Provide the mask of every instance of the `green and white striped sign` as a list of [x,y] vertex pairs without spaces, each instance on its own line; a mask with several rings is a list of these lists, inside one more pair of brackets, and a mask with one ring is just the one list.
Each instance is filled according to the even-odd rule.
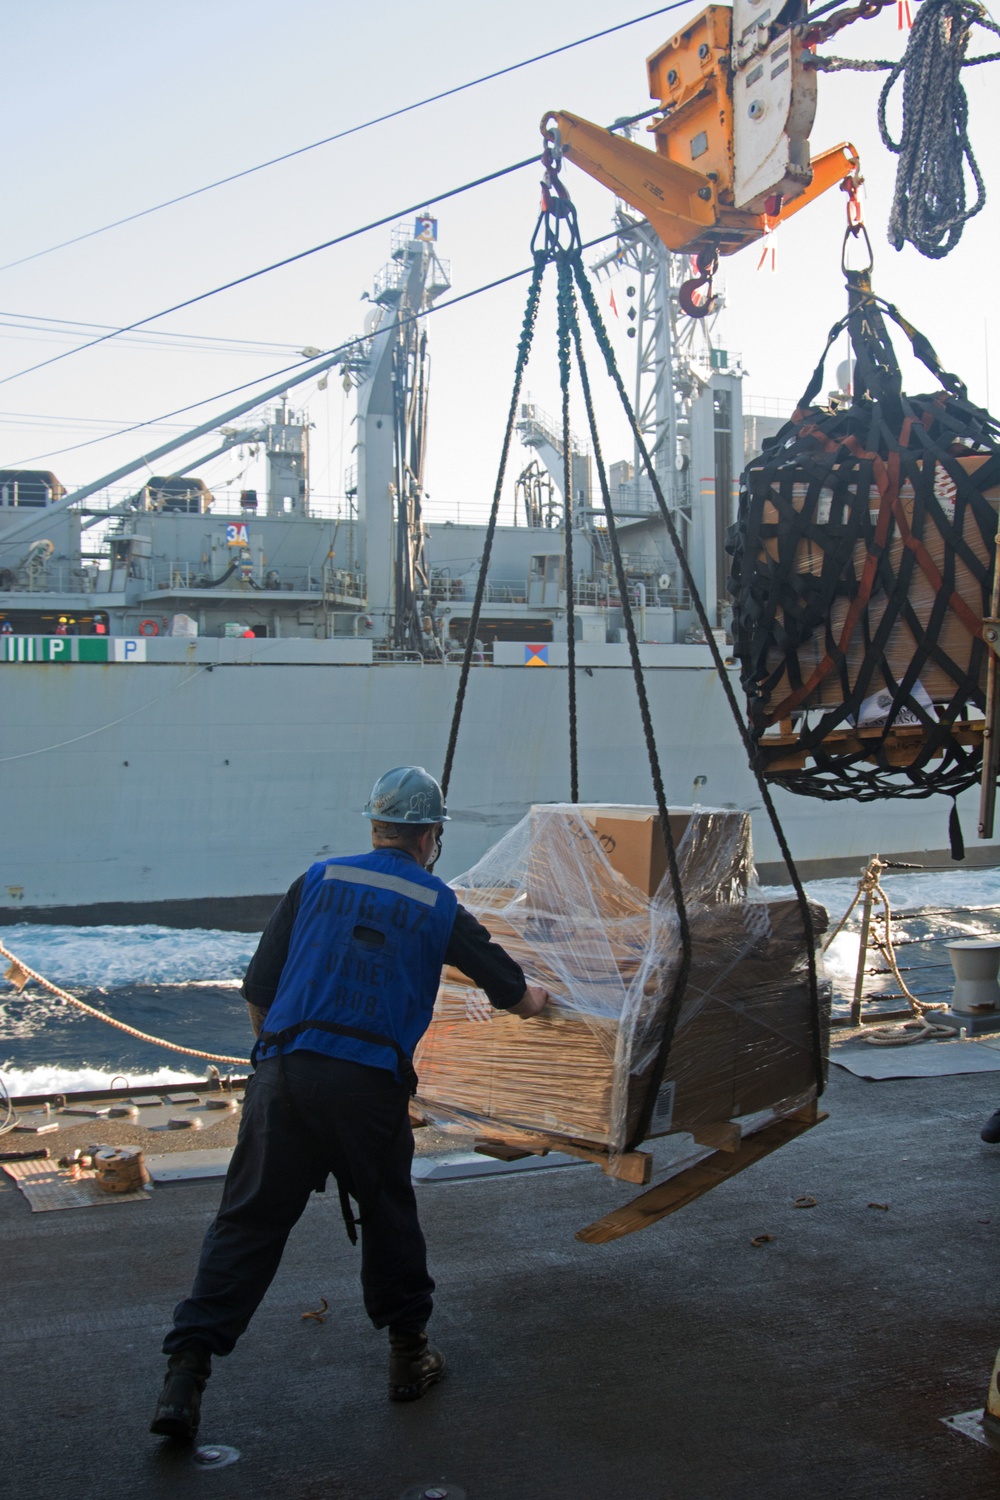
[[9,634],[0,636],[0,663],[119,663],[142,662],[146,661],[146,640],[142,638],[48,636],[29,636]]

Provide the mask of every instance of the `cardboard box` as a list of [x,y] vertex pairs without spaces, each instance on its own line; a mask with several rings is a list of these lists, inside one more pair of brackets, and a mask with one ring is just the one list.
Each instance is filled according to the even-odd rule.
[[[625,804],[555,804],[532,809],[532,817],[537,827],[555,817],[565,818],[568,835],[566,844],[551,840],[531,867],[527,896],[541,909],[547,909],[554,898],[566,909],[565,895],[559,886],[571,872],[574,830],[582,823],[592,830],[610,869],[645,897],[656,896],[668,870],[667,847],[656,808]],[[749,813],[732,809],[670,807],[668,811],[670,830],[678,856],[682,887],[689,899],[711,903],[742,899],[754,874]],[[597,855],[592,840],[576,838],[576,848]],[[558,859],[560,868],[551,868]]]
[[[554,1006],[542,1017],[527,1023],[493,1010],[485,996],[455,970],[447,972],[431,1024],[417,1052],[418,1100],[431,1116],[472,1119],[502,1136],[504,1125],[620,1150],[633,1135],[646,1101],[676,970],[677,946],[658,963],[647,964],[646,1026],[623,1032],[615,1015]],[[692,913],[693,962],[648,1138],[718,1124],[808,1093],[816,1084],[803,932],[797,902],[762,905],[698,906]],[[574,948],[579,935],[562,933],[554,923],[543,941],[522,938],[517,952],[504,926],[497,938],[528,965],[530,978],[565,972],[566,956],[553,950]],[[826,928],[825,912],[813,908],[817,936]],[[638,1036],[639,1057],[630,1054],[631,1038]],[[625,962],[635,965],[635,956],[624,944]],[[496,929],[488,913],[479,913],[489,927]]]
[[[702,912],[693,923],[693,961],[686,992],[663,1080],[674,1090],[671,1130],[689,1130],[773,1107],[782,1100],[808,1093],[816,1084],[805,940],[797,901],[781,901],[750,910],[767,916],[756,937],[748,940],[739,910]],[[644,1102],[648,1078],[633,1081],[633,1126]],[[815,937],[826,931],[827,919],[823,908],[811,906]],[[824,1056],[827,1048],[828,1007],[822,1019]],[[668,1133],[654,1127],[648,1135]]]

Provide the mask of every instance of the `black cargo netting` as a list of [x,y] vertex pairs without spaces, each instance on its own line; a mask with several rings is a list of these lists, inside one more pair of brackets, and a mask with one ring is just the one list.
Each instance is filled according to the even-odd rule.
[[[969,403],[963,383],[941,369],[932,347],[894,308],[872,294],[867,272],[848,272],[849,313],[834,329],[798,410],[742,475],[739,516],[727,543],[732,556],[733,635],[747,697],[752,738],[760,769],[791,791],[831,800],[956,795],[979,780],[982,749],[968,722],[983,722],[987,653],[981,621],[990,614],[1000,488],[1000,429],[988,412]],[[811,405],[822,386],[825,356],[846,325],[856,357],[853,400],[839,409]],[[906,397],[882,313],[897,323],[944,389],[936,394]]]

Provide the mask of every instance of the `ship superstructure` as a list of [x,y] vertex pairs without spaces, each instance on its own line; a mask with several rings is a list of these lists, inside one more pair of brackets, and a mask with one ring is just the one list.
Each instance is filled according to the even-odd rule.
[[[428,218],[394,233],[389,262],[375,279],[363,336],[312,363],[283,389],[239,407],[72,495],[50,473],[0,470],[0,649],[4,710],[0,726],[0,793],[5,833],[0,898],[3,917],[253,921],[316,854],[349,852],[359,839],[357,813],[378,770],[407,760],[440,766],[486,528],[425,519],[424,477],[430,397],[426,313],[451,284]],[[562,435],[543,409],[525,400],[517,423],[527,460],[517,483],[519,516],[494,537],[442,870],[464,869],[533,802],[566,798],[566,603],[573,589],[580,688],[580,779],[590,799],[646,801],[649,793],[615,582],[584,444],[573,439],[571,496],[563,495]],[[725,635],[725,540],[744,457],[741,368],[703,325],[695,336],[677,315],[677,290],[688,269],[634,213],[618,206],[616,250],[595,269],[599,278],[612,272],[637,344],[636,411],[713,622]],[[612,466],[613,497],[671,800],[752,806],[756,792],[663,525],[633,457]],[[938,810],[826,811],[787,800],[793,844],[808,868],[880,852],[941,847],[944,819]],[[356,462],[341,515],[311,506],[308,420],[295,403],[295,387],[331,370],[357,389]],[[266,490],[242,490],[236,503],[216,499],[195,471],[218,453],[257,446],[267,455]],[[566,578],[562,535],[568,506],[574,533],[574,578]]]

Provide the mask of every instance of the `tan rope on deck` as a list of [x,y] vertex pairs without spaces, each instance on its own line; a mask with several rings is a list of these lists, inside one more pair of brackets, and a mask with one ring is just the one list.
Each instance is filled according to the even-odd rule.
[[[914,1015],[913,1019],[896,1026],[888,1025],[873,1026],[864,1033],[863,1040],[871,1045],[882,1046],[903,1045],[956,1036],[956,1027],[930,1021],[926,1013],[947,1008],[943,1004],[920,1001],[910,990],[903,979],[898,966],[891,934],[892,915],[889,901],[880,881],[881,872],[891,866],[876,855],[869,862],[858,882],[858,889],[846,912],[824,946],[824,954],[843,929],[859,901],[870,894],[874,902],[880,902],[881,913],[872,912],[869,939],[886,961]],[[880,934],[876,925],[880,919],[884,922],[884,935]]]
[[0,955],[10,960],[10,965],[4,976],[20,993],[31,979],[65,1002],[76,1006],[87,1014],[103,1021],[137,1039],[183,1054],[216,1062],[246,1066],[248,1058],[216,1054],[182,1046],[148,1034],[112,1017],[89,1005],[48,980],[17,957],[0,942]]

